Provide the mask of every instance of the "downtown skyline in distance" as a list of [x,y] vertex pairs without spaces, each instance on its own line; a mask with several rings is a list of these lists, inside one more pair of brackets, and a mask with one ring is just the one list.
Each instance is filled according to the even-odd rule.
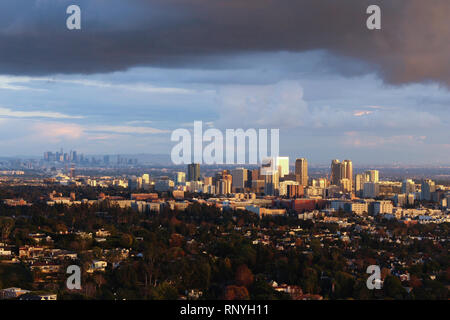
[[[34,1],[31,9],[28,1],[18,0],[15,7],[0,3],[0,36],[0,146],[3,157],[40,157],[45,150],[74,149],[88,155],[138,154],[169,155],[174,144],[170,140],[171,132],[179,128],[191,129],[196,120],[223,131],[227,129],[271,128],[280,130],[280,154],[292,158],[303,156],[312,164],[327,165],[331,159],[351,159],[359,165],[450,165],[450,90],[450,74],[446,61],[450,53],[444,19],[419,1],[391,4],[379,0],[385,12],[382,30],[368,31],[365,27],[365,6],[354,1],[339,8],[331,15],[327,6],[299,0],[299,17],[290,15],[283,3],[270,5],[260,12],[264,21],[278,22],[280,15],[290,23],[273,25],[268,30],[259,18],[243,19],[255,8],[253,1],[235,10],[233,3],[218,5],[206,2],[204,8],[175,6],[176,1],[152,1],[132,4],[114,0],[117,9],[98,2],[79,1],[86,27],[74,32],[66,30],[64,24],[66,0],[55,3]],[[305,33],[306,24],[330,26],[328,32]],[[220,25],[219,20],[246,32],[234,37]],[[310,9],[328,18],[314,22],[302,16]],[[414,26],[416,16],[437,23]],[[189,21],[204,14],[206,10],[211,15],[192,26]],[[255,36],[258,29],[268,35],[262,44]],[[444,11],[449,7],[448,2],[438,1],[436,5]],[[346,25],[341,18],[355,15],[355,19]],[[217,36],[218,41],[202,33],[203,29]],[[171,30],[174,24],[187,33]],[[112,26],[110,17],[120,22]],[[403,40],[398,43],[391,43],[392,38]],[[437,35],[430,41],[429,33]]]
[[[131,153],[88,153],[80,152],[82,159],[89,160],[96,159],[97,163],[102,163],[106,156],[109,160],[109,164],[117,163],[118,158],[136,161],[136,158],[140,165],[150,165],[154,164],[161,165],[165,165],[169,167],[179,167],[180,165],[173,164],[170,158],[170,154]],[[392,160],[393,161],[379,162],[372,161],[364,162],[355,162],[355,168],[361,168],[365,169],[373,167],[378,168],[450,168],[450,161],[446,162],[437,162],[432,163],[424,162],[411,162],[405,161],[401,162]],[[39,154],[28,155],[24,154],[20,154],[9,156],[2,155],[0,158],[0,166],[2,161],[8,161],[18,160],[27,161],[40,161],[45,160],[45,154],[53,151],[46,151]],[[339,157],[331,157],[308,162],[308,167],[315,168],[324,168],[329,167],[331,161]],[[209,167],[235,167],[244,166],[255,167],[260,166],[246,163],[224,164],[202,164],[202,166]],[[293,156],[287,156],[282,154],[281,158],[289,158],[289,166],[295,169],[296,162],[296,158],[303,156],[298,154]],[[58,150],[62,149],[67,150],[67,156],[73,151],[79,152],[79,150],[66,149],[62,148],[58,148]],[[63,163],[70,163],[73,161],[60,162]],[[338,159],[343,159],[346,157],[342,157]]]

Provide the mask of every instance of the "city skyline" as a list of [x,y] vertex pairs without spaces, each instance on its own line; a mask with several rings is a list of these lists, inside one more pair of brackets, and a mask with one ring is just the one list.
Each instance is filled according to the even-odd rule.
[[[157,159],[157,162],[161,164],[165,163],[168,167],[179,167],[180,165],[171,164],[170,155],[162,154],[138,153],[86,153],[79,150],[58,148],[66,151],[59,155],[70,154],[71,152],[75,152],[79,158],[86,160],[94,158],[94,159],[102,161],[105,157],[109,157],[109,163],[113,163],[117,162],[117,157],[121,157],[124,159],[136,159],[136,157],[147,159]],[[354,162],[354,168],[384,167],[387,168],[428,168],[445,168],[450,167],[450,159],[448,163],[435,163],[405,162],[389,161],[385,163],[367,162]],[[20,160],[25,161],[30,160],[34,161],[39,160],[46,160],[45,154],[51,152],[55,157],[58,153],[58,150],[48,150],[35,155],[29,155],[1,156],[0,159],[9,160]],[[328,159],[322,159],[309,163],[308,166],[315,168],[329,167],[329,162],[337,157],[332,157]],[[202,166],[209,167],[225,166],[235,167],[248,166],[253,167],[258,165],[246,163],[229,164],[223,163],[221,164],[202,164]],[[289,167],[295,169],[296,159],[298,159],[298,154],[294,153],[294,156],[287,156],[283,155],[277,158],[289,158]],[[141,163],[148,164],[152,164],[153,160],[145,160]],[[56,162],[72,162],[70,161],[65,161],[53,160]]]

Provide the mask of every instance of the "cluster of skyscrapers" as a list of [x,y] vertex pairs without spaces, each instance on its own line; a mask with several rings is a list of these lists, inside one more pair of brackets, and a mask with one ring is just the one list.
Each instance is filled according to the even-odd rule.
[[[409,178],[401,182],[380,181],[379,170],[369,170],[353,175],[353,165],[351,160],[332,160],[329,175],[311,179],[308,174],[308,161],[304,158],[297,158],[291,172],[289,157],[278,157],[262,163],[259,168],[250,169],[239,167],[227,170],[221,170],[209,175],[202,174],[200,164],[194,163],[188,165],[185,172],[181,171],[175,173],[173,179],[167,176],[156,178],[153,182],[147,174],[140,177],[131,177],[128,182],[129,189],[145,189],[159,191],[169,191],[174,190],[219,195],[263,195],[287,198],[332,199],[347,199],[346,201],[360,198],[381,200],[387,196],[399,206],[412,205],[418,200],[438,202],[442,198],[437,193],[435,183],[430,180],[423,180],[421,184],[416,184]],[[364,205],[364,201],[352,204],[352,206]],[[378,203],[381,204],[391,205],[390,201]]]
[[70,162],[74,163],[83,162],[84,158],[83,154],[79,155],[78,156],[77,151],[73,150],[72,152],[72,150],[68,153],[63,152],[63,150],[61,147],[60,151],[53,152],[49,151],[45,152],[44,155],[44,160],[48,162],[58,162],[65,163]]
[[283,195],[295,197],[303,195],[303,191],[308,185],[308,164],[305,158],[296,159],[294,171],[292,174],[290,168],[289,157],[277,157],[270,160],[270,162],[267,166],[271,169],[266,169],[264,164],[259,168],[255,169],[237,168],[229,170],[223,170],[210,177],[201,177],[200,165],[194,163],[187,166],[186,172],[176,172],[173,183],[177,186],[186,186],[190,191],[203,192],[213,194],[245,193],[250,192],[259,193],[269,195]]
[[[102,165],[107,166],[111,164],[111,159],[110,155],[105,155],[101,157],[87,157],[82,154],[78,154],[74,149],[69,152],[63,152],[63,149],[61,147],[60,151],[52,152],[50,151],[44,152],[44,156],[43,158],[45,162],[54,163],[62,163],[66,164],[71,163],[71,164],[90,165],[95,165],[93,166]],[[117,155],[116,165],[123,166],[136,165],[139,161],[135,158],[130,158],[119,155]]]

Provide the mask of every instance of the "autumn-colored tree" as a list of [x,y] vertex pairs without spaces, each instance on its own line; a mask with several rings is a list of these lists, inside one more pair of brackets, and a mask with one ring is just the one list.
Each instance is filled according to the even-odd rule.
[[391,273],[390,269],[383,267],[381,270],[381,278],[384,279],[391,274]]
[[184,238],[181,234],[175,233],[173,233],[170,238],[169,243],[171,247],[182,247]]
[[235,278],[236,283],[240,286],[248,287],[253,283],[254,279],[254,277],[252,272],[246,265],[242,265],[237,268]]
[[416,288],[420,287],[422,286],[422,282],[417,276],[413,275],[411,275],[409,283],[411,287]]
[[249,294],[247,288],[242,286],[237,286],[231,285],[226,287],[224,297],[225,300],[248,300],[249,298]]

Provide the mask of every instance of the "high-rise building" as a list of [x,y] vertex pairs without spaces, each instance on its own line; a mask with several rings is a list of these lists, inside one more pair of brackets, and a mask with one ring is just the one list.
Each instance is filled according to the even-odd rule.
[[341,163],[338,159],[334,159],[336,160],[332,160],[331,167],[331,184],[336,186],[340,185],[340,181],[343,177],[344,175],[343,171],[343,167]]
[[186,176],[185,172],[176,172],[175,174],[175,178],[174,178],[176,186],[177,185],[178,185],[182,184],[186,182]]
[[226,194],[230,194],[232,190],[232,184],[233,178],[231,174],[230,174],[228,170],[224,170],[221,172],[217,173],[215,177],[214,176],[215,183],[215,187],[216,193],[226,195]]
[[253,170],[247,170],[246,174],[247,174],[245,187],[249,189],[252,187],[252,180],[253,174]]
[[141,189],[142,187],[142,178],[140,177],[133,176],[128,179],[128,188],[131,190]]
[[238,168],[231,171],[232,179],[232,190],[235,192],[244,192],[247,184],[248,176],[248,170],[243,168]]
[[187,168],[187,181],[199,181],[200,179],[200,164],[192,163],[193,164],[189,164]]
[[357,174],[355,177],[355,192],[359,197],[360,195],[361,197],[364,186],[364,183],[368,182],[366,173],[361,173],[363,174]]
[[276,171],[272,174],[268,175],[264,175],[264,193],[267,195],[278,195],[279,189],[279,173],[280,172]]
[[379,182],[379,171],[377,170],[369,170],[365,172],[365,173],[367,177],[367,182]]
[[366,182],[364,185],[363,190],[363,197],[366,198],[376,198],[379,194],[379,183],[370,182]]
[[307,160],[304,158],[297,158],[295,164],[295,173],[297,182],[302,186],[305,187],[308,185],[308,167]]
[[262,178],[260,176],[260,169],[253,169],[251,173],[251,179],[254,180],[261,180]]
[[287,188],[287,197],[290,198],[297,198],[303,196],[304,192],[303,186],[299,185],[288,185]]
[[430,201],[432,200],[432,193],[436,191],[436,189],[435,182],[431,180],[426,180],[422,182],[421,187],[421,200]]
[[150,184],[150,175],[148,174],[143,174],[142,176],[142,180],[143,184],[148,184],[146,185]]
[[204,177],[203,179],[203,183],[206,187],[207,186],[213,185],[213,178],[211,177]]
[[343,189],[348,189],[348,185],[350,190],[347,191],[351,191],[353,187],[353,172],[352,161],[350,160],[345,160],[341,162],[337,159],[333,160],[332,159],[331,168],[331,181],[332,185],[341,186],[342,188],[342,179],[346,179],[349,181],[345,181],[345,185],[347,187]]
[[279,174],[280,178],[281,178],[289,174],[289,157],[276,157],[276,166],[279,172]]
[[409,179],[405,179],[402,183],[402,185],[401,192],[408,195],[409,194],[414,194],[415,192],[415,184],[413,180]]
[[53,153],[49,151],[48,151],[44,153],[44,160],[47,161],[54,161],[55,159],[55,157]]
[[340,180],[340,185],[343,191],[346,192],[351,192],[352,190],[352,184],[351,180],[347,178],[344,178]]
[[351,191],[353,187],[353,172],[352,161],[350,160],[344,160],[342,164],[343,166],[344,175],[342,179],[348,179],[350,184],[350,190],[348,191]]

